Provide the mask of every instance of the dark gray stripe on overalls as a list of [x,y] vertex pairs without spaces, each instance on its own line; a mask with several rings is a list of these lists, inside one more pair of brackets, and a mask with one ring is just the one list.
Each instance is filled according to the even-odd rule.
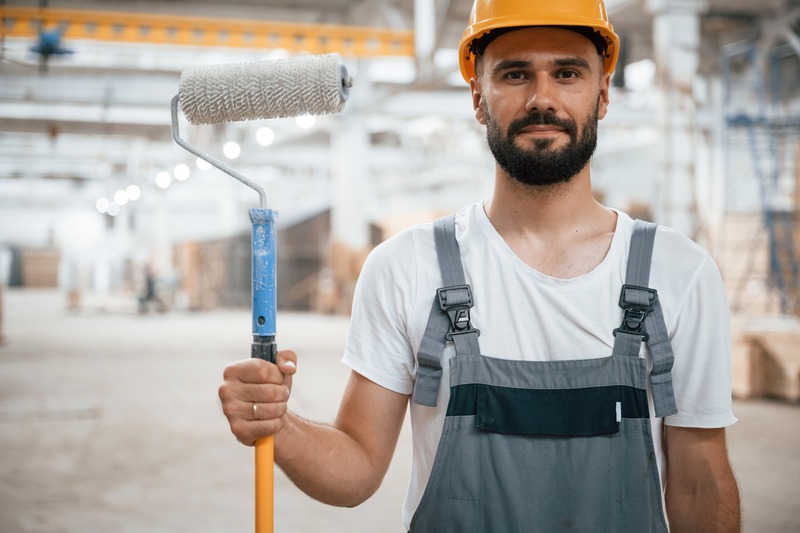
[[[411,531],[424,533],[487,532],[491,533],[580,531],[591,532],[665,532],[660,485],[652,439],[646,391],[646,360],[632,353],[634,343],[627,336],[620,346],[626,352],[599,358],[564,361],[514,361],[478,355],[477,331],[469,324],[470,340],[467,351],[455,343],[456,355],[449,361],[451,396],[430,479],[411,524]],[[418,383],[414,395],[415,403],[435,406],[438,383],[433,383],[447,334],[452,332],[453,322],[436,297],[431,313],[431,322],[425,332],[441,332],[439,353],[419,358]],[[458,254],[453,216],[435,223],[437,253],[450,256],[439,263],[450,265],[443,275],[445,287],[464,285],[463,269],[452,267]],[[623,323],[622,334],[634,338],[638,306],[628,313],[630,327]],[[650,298],[646,281],[637,273],[634,298]],[[654,235],[636,230],[631,247],[640,247],[639,239]],[[649,257],[639,265],[649,266]],[[435,343],[423,341],[421,348]],[[460,278],[452,278],[454,269]]]

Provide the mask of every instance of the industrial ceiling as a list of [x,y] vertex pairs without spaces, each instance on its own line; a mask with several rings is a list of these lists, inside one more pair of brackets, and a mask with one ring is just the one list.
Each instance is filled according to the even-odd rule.
[[[213,170],[205,176],[171,139],[169,101],[176,92],[181,71],[192,65],[260,60],[300,53],[340,52],[355,79],[351,100],[342,117],[321,117],[306,130],[290,119],[207,127],[183,127],[188,140],[218,156],[225,141],[238,141],[242,152],[234,165],[265,183],[279,207],[295,213],[317,209],[337,200],[329,175],[337,157],[361,159],[367,219],[372,219],[405,209],[447,208],[487,193],[493,163],[473,118],[468,91],[458,72],[455,50],[469,14],[470,0],[228,0],[162,0],[114,1],[0,1],[3,22],[0,58],[0,214],[0,244],[44,244],[51,237],[53,222],[16,227],[8,224],[10,216],[19,221],[24,213],[53,211],[65,207],[94,209],[97,200],[135,183],[145,197],[159,192],[153,181],[161,171],[173,174],[176,164],[185,164],[191,169],[191,181],[168,193],[172,208],[193,211],[196,218],[220,210],[214,206],[221,195],[243,206],[256,200],[248,191],[218,189],[225,177]],[[653,58],[652,15],[665,4],[683,4],[702,13],[702,44],[699,71],[706,77],[719,77],[721,46],[743,40],[761,41],[776,23],[788,25],[786,35],[795,35],[800,4],[797,0],[607,0],[608,11],[625,48],[622,65]],[[654,108],[625,95],[625,67],[618,68],[616,107],[603,127],[627,131],[653,123]],[[345,155],[336,155],[336,138],[344,131],[363,130],[361,150],[345,147]],[[45,55],[31,50],[43,44],[42,32],[63,31],[58,44],[68,53]],[[214,221],[174,233],[176,238],[201,237],[221,228]],[[259,145],[255,132],[268,125],[276,139],[268,146]],[[150,213],[145,200],[139,206],[145,217]],[[354,161],[341,163],[347,173]]]

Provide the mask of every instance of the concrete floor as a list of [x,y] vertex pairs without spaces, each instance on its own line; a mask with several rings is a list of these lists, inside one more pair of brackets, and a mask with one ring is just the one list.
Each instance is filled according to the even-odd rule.
[[[67,312],[64,296],[56,291],[4,290],[4,344],[0,346],[0,532],[92,532],[253,531],[253,450],[237,443],[228,430],[216,394],[224,365],[249,354],[249,311],[221,311],[197,314],[136,315],[132,300],[86,301],[80,313]],[[730,450],[743,495],[745,533],[800,533],[800,406],[768,401],[738,401],[735,410],[741,421],[729,431]],[[400,509],[410,466],[410,444],[407,426],[384,485],[370,501],[356,509],[337,509],[314,502],[295,489],[280,473],[276,475],[276,532],[401,532]],[[338,363],[347,328],[346,318],[282,313],[279,319],[280,345],[297,349],[301,359],[292,402],[297,411],[311,418],[331,420],[349,370]]]

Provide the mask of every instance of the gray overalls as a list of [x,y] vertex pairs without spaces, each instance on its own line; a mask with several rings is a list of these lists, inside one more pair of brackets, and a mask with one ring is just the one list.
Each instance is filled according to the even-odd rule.
[[[650,380],[657,418],[676,413],[671,377],[673,355],[656,290],[647,288],[656,225],[636,221],[632,239],[625,283],[621,289],[622,325],[614,331],[615,343],[610,357],[560,361],[524,361],[497,359],[480,354],[477,331],[470,322],[469,311],[473,304],[470,287],[466,284],[452,216],[434,223],[436,247],[445,287],[438,289],[418,355],[418,372],[413,399],[419,405],[436,406],[441,371],[441,355],[447,340],[455,344],[455,356],[449,361],[451,392],[442,435],[427,486],[409,528],[414,533],[448,533],[465,532],[498,533],[579,531],[583,532],[638,533],[667,531],[662,508],[661,489],[653,443],[646,384]],[[640,344],[647,341],[654,365],[648,376],[646,359],[639,357]]]

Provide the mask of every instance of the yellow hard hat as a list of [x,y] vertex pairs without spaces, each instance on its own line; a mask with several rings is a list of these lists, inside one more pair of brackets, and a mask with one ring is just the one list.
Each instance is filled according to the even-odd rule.
[[594,30],[605,41],[604,72],[611,73],[615,68],[619,52],[619,39],[608,19],[604,3],[599,0],[475,0],[468,25],[459,44],[459,62],[462,75],[467,82],[476,76],[475,69],[475,56],[470,46],[473,41],[495,29],[534,26],[569,26]]

